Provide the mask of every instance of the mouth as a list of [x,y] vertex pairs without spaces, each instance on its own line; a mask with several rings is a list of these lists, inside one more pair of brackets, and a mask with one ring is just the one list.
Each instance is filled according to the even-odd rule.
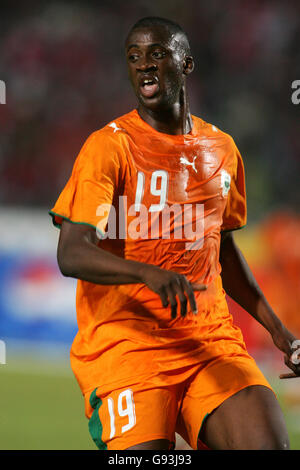
[[157,93],[159,89],[158,77],[154,76],[150,76],[146,77],[144,75],[140,81],[140,91],[143,97],[148,98],[148,99],[154,97]]

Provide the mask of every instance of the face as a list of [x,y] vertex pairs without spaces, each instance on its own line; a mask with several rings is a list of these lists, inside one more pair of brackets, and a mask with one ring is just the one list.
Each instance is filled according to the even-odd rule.
[[133,31],[128,38],[126,44],[126,55],[130,79],[135,93],[139,101],[140,105],[150,109],[154,109],[163,106],[171,106],[180,100],[180,93],[184,85],[185,77],[192,69],[192,58],[186,57],[181,41],[182,39],[180,35],[173,35],[166,29],[162,27],[142,28]]

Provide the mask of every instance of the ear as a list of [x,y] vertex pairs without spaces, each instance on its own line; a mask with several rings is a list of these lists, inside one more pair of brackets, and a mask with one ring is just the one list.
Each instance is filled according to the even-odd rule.
[[192,56],[185,56],[185,58],[183,64],[183,73],[186,75],[190,74],[194,69],[194,60]]

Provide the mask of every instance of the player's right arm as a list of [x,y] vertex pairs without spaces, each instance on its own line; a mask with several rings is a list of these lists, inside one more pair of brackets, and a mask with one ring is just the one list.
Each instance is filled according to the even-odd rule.
[[72,277],[97,284],[107,285],[122,284],[143,283],[154,292],[160,296],[163,307],[171,306],[172,319],[177,316],[177,296],[180,303],[180,312],[183,317],[187,314],[187,301],[189,301],[192,312],[197,313],[197,306],[193,290],[205,290],[207,286],[199,284],[191,284],[184,275],[175,272],[162,269],[157,266],[118,257],[98,246],[99,241],[94,229],[84,224],[74,224],[64,219],[61,226],[57,254],[58,264],[61,271],[64,276]]

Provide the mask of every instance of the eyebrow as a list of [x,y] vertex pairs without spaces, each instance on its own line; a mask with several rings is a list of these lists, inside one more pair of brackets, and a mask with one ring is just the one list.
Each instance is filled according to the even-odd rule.
[[[158,43],[153,43],[148,46],[149,47],[155,47],[159,46],[160,47],[165,48],[162,44]],[[139,48],[139,45],[135,44],[130,44],[127,48],[127,52],[132,48],[137,47],[135,48]]]

